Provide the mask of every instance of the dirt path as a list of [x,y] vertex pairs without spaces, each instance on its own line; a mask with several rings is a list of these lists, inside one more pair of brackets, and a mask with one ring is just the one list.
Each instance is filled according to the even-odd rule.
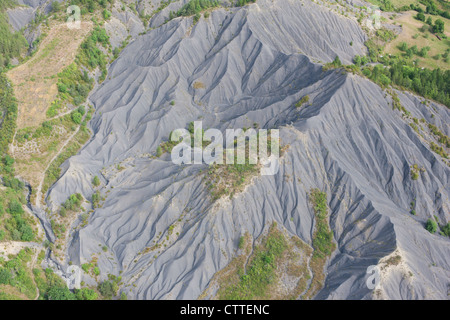
[[40,293],[39,289],[35,280],[35,276],[34,275],[33,270],[35,267],[40,251],[41,250],[36,249],[36,251],[31,262],[30,269],[33,276],[32,277],[33,282],[36,289],[36,295],[34,299],[34,300],[38,300]]
[[243,273],[246,274],[247,274],[247,267],[251,257],[252,257],[253,253],[254,253],[255,243],[255,239],[252,238],[251,249],[250,253],[247,255],[246,260],[244,264],[244,269]]
[[35,205],[37,208],[41,208],[41,194],[43,183],[44,183],[45,175],[50,166],[56,159],[61,153],[67,145],[74,137],[78,132],[80,128],[80,126],[78,126],[76,130],[74,132],[64,143],[58,151],[54,156],[48,163],[46,167],[42,173],[41,174],[40,181],[38,186],[36,190],[36,198]]
[[7,242],[2,242],[0,245],[0,256],[2,256],[6,257],[9,255],[17,255],[20,251],[21,250],[27,248],[41,248],[42,246],[41,244],[34,242],[9,241],[5,241]]
[[34,277],[33,270],[35,268],[38,257],[40,252],[44,248],[42,244],[34,242],[7,241],[9,242],[4,242],[0,244],[0,257],[4,256],[5,259],[9,255],[17,255],[22,249],[29,248],[35,251],[30,264],[30,271],[32,275],[32,280],[36,289],[36,295],[34,301],[38,299],[40,295],[39,288],[38,288]]
[[72,109],[67,111],[63,113],[61,113],[54,117],[48,119],[47,121],[51,121],[62,117],[69,114],[77,109],[75,108],[76,109]]

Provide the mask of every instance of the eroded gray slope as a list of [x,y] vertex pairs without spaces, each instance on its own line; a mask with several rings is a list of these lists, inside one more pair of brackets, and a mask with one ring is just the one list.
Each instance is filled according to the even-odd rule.
[[[435,213],[443,224],[448,221],[448,167],[392,108],[390,96],[368,80],[334,71],[325,72],[310,59],[332,61],[337,52],[343,61],[349,61],[353,54],[363,54],[364,35],[355,23],[343,17],[335,16],[314,4],[285,1],[261,2],[231,13],[220,9],[191,28],[191,19],[176,19],[133,41],[109,70],[108,79],[90,98],[97,110],[91,123],[95,135],[81,152],[63,165],[64,174],[52,188],[47,201],[54,208],[74,192],[82,192],[88,199],[93,191],[91,182],[93,175],[100,175],[106,202],[89,217],[89,224],[77,232],[70,246],[68,260],[78,264],[88,262],[95,253],[104,279],[107,273],[117,274],[122,271],[124,290],[131,298],[148,299],[197,298],[206,287],[213,275],[228,264],[234,256],[239,238],[246,230],[256,238],[273,219],[310,244],[314,217],[307,198],[310,188],[316,187],[327,191],[331,215],[330,222],[338,247],[327,269],[326,288],[319,293],[318,298],[371,298],[372,293],[365,284],[367,267],[394,252],[401,252],[404,269],[384,272],[381,296],[392,298],[446,298],[449,275],[449,242],[445,238],[430,234],[422,228],[424,221]],[[227,128],[251,127],[255,123],[264,128],[280,127],[282,143],[290,145],[277,175],[257,177],[245,192],[232,199],[211,203],[200,171],[204,166],[175,166],[167,155],[155,160],[148,156],[170,132],[202,117],[204,127]],[[427,107],[413,96],[400,94],[402,104],[414,115],[423,117],[448,132],[449,114],[447,109],[438,105]],[[330,29],[318,25],[321,20],[301,19],[301,27],[294,16],[319,16],[330,14]],[[411,181],[409,167],[414,163],[426,168],[418,181]],[[311,105],[296,109],[293,105],[308,93]],[[409,215],[409,204],[415,197],[417,202],[417,217]],[[347,30],[347,33],[332,34],[333,30]],[[101,249],[104,244],[110,249],[105,253]]]

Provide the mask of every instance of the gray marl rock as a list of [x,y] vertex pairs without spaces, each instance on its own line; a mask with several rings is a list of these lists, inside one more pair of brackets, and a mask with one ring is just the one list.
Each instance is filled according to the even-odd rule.
[[34,9],[30,7],[18,7],[16,8],[7,10],[7,13],[9,18],[9,22],[15,31],[19,31],[20,30],[29,24],[33,19],[35,15]]

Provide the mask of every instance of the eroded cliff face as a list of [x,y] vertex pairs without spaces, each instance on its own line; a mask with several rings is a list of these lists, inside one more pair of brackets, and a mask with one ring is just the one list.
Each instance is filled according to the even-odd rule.
[[[96,190],[91,183],[93,176],[100,176],[101,205],[90,214],[88,224],[75,232],[69,246],[66,260],[78,265],[97,259],[101,274],[98,280],[106,279],[108,274],[121,275],[124,285],[120,288],[132,299],[196,299],[203,293],[216,273],[227,266],[235,258],[240,237],[248,232],[252,239],[259,239],[274,221],[290,236],[294,235],[311,246],[315,223],[314,212],[307,198],[312,187],[327,193],[331,230],[337,247],[326,265],[324,287],[315,297],[319,299],[352,299],[385,298],[397,299],[436,298],[446,299],[450,276],[450,248],[448,238],[431,234],[422,227],[427,219],[435,214],[442,225],[449,220],[449,170],[445,160],[430,150],[429,143],[433,139],[424,123],[419,135],[410,125],[410,118],[393,109],[392,94],[397,94],[402,105],[412,116],[433,124],[448,135],[450,114],[446,107],[433,103],[423,104],[419,98],[407,93],[389,93],[367,79],[338,70],[323,71],[321,63],[331,62],[337,54],[344,63],[350,63],[355,54],[365,54],[365,35],[356,22],[308,1],[261,1],[243,8],[217,9],[194,25],[191,18],[177,18],[144,34],[128,45],[110,68],[106,81],[89,98],[96,111],[90,124],[95,135],[79,153],[63,164],[63,175],[48,193],[47,204],[54,210],[72,194],[80,191],[88,200]],[[279,172],[272,176],[255,176],[245,190],[232,198],[213,201],[205,183],[206,165],[174,165],[167,153],[159,157],[152,156],[161,142],[167,141],[171,131],[201,119],[205,128],[279,128],[282,146],[289,146],[281,159]],[[366,284],[368,266],[378,264],[382,270],[380,287],[371,291]],[[422,169],[419,179],[411,180],[411,168],[415,163]],[[307,94],[310,100],[299,108],[293,106]],[[410,215],[410,204],[414,200],[417,214]],[[94,283],[94,279],[84,274],[86,283]]]

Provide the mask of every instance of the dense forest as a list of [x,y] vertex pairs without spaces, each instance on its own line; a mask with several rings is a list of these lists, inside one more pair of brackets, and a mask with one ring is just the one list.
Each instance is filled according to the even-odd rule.
[[[8,155],[8,149],[9,145],[12,141],[16,126],[17,110],[17,105],[12,86],[4,74],[0,72],[0,107],[2,115],[2,120],[0,130],[0,172],[2,176],[2,183],[4,187],[1,192],[0,197],[0,218],[4,218],[4,224],[0,230],[0,240],[7,238],[14,240],[30,241],[34,240],[35,235],[30,223],[30,219],[26,216],[22,206],[25,202],[25,198],[23,193],[24,183],[15,177],[14,165],[14,159]],[[5,213],[9,215],[4,217]]]
[[200,16],[200,12],[207,9],[216,7],[220,6],[218,1],[210,0],[191,0],[183,6],[176,12],[170,12],[169,16],[169,20],[170,20],[176,17],[185,16],[190,16],[195,15],[194,18],[194,23],[195,23],[199,20]]
[[[360,71],[369,78],[382,86],[394,85],[414,92],[426,98],[434,99],[450,108],[450,70],[443,71],[439,67],[433,70],[425,68],[421,68],[417,66],[417,62],[412,60],[414,54],[421,56],[426,55],[429,48],[425,47],[420,49],[414,46],[410,48],[401,48],[399,49],[405,51],[405,55],[386,55],[383,51],[383,47],[382,43],[386,43],[392,40],[396,36],[391,30],[381,29],[376,31],[376,36],[366,42],[368,50],[368,56],[360,56],[356,55],[353,60],[354,65],[350,67]],[[373,66],[367,64],[370,62],[379,64]]]
[[[88,13],[86,12],[92,13],[97,9],[101,7],[102,8],[106,8],[108,4],[110,4],[114,3],[114,0],[70,0],[69,3],[71,5],[79,5],[81,9],[81,14],[83,14]],[[55,7],[57,7],[55,11],[59,11],[58,10],[60,6],[56,1],[56,3],[54,2]]]
[[5,73],[0,73],[0,110],[1,114],[0,137],[0,155],[2,156],[7,153],[9,145],[12,141],[16,126],[17,110],[17,103],[13,93],[13,89],[10,83],[4,74]]
[[425,97],[433,99],[442,103],[448,107],[450,107],[450,70],[443,71],[438,68],[433,70],[416,67],[408,65],[401,61],[394,62],[388,69],[382,65],[375,66],[372,70],[366,68],[363,72],[371,79],[383,85],[395,84],[413,91]]
[[6,13],[6,9],[14,6],[14,2],[11,0],[1,0],[0,3],[0,68],[2,68],[9,65],[12,58],[20,55],[27,46],[27,42],[23,35],[19,32],[14,32],[9,24],[9,20]]

